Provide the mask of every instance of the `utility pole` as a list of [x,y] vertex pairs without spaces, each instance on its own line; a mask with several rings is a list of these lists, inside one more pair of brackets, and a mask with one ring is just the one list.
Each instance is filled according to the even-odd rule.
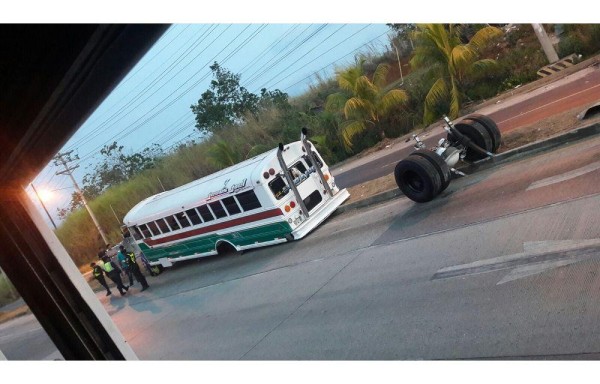
[[557,62],[559,59],[558,55],[555,50],[546,32],[541,24],[535,24],[531,24],[538,39],[550,64]]
[[30,183],[30,187],[31,186],[39,201],[47,215],[55,229],[57,229],[57,227],[41,198],[33,184],[34,183]]
[[401,61],[399,56],[399,52],[397,47],[395,43],[393,41],[392,44],[394,47],[396,52],[399,69],[401,80],[401,84],[400,82],[399,86],[402,86],[404,82],[403,77],[401,65]]
[[[62,175],[66,174],[70,177],[72,182],[84,205],[91,217],[93,221],[105,244],[109,244],[108,238],[102,229],[99,223],[88,204],[85,198],[83,193],[77,183],[72,174],[73,170],[79,167],[79,165],[69,167],[68,162],[79,159],[77,155],[73,160],[70,155],[74,151],[69,151],[65,153],[58,153],[54,158],[54,164],[64,166],[65,170],[56,173],[56,175]],[[67,160],[64,160],[66,156]]]

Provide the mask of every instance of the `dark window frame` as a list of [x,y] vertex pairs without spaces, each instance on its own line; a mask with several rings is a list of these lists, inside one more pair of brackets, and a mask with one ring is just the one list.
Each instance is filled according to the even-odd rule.
[[[174,215],[169,215],[164,218],[167,224],[171,229],[172,231],[176,231],[181,229],[181,227],[178,222]],[[177,225],[177,228],[176,228],[172,225],[173,223]],[[168,219],[170,218],[172,221],[172,222]]]
[[[153,236],[157,236],[163,233],[154,221],[149,221],[151,222],[146,223],[147,226]],[[156,231],[154,230],[155,229],[156,229]],[[153,228],[154,227],[154,229]]]
[[[193,226],[199,225],[203,223],[203,220],[200,214],[196,208],[192,208],[187,210],[186,209],[185,213],[188,219],[192,225]],[[199,222],[195,223],[193,218],[197,218]],[[189,211],[191,211],[195,214],[194,215],[190,215]]]
[[[146,224],[142,224],[137,226],[139,231],[144,239],[152,237],[150,232]],[[148,234],[148,235],[146,234],[147,232]],[[143,227],[145,228],[142,228]]]
[[214,214],[212,212],[207,204],[203,204],[203,205],[196,207],[197,210],[200,214],[204,223],[209,222],[215,220]]
[[[217,200],[210,202],[206,205],[209,207],[212,212],[214,217],[218,220],[223,218],[228,217],[227,211],[226,211],[224,206],[221,201],[222,200]],[[221,208],[220,209],[219,211],[218,208],[215,212],[215,207],[212,206],[214,205]]]
[[[184,212],[180,212],[173,215],[179,224],[181,229],[187,228],[191,226],[191,223]],[[185,223],[184,221],[185,219]]]
[[[248,191],[244,192],[235,195],[236,200],[243,211],[245,212],[257,209],[262,208],[262,205],[253,189]],[[250,196],[249,200],[244,198],[241,202],[240,197],[241,195],[246,196]],[[258,204],[258,206],[255,205]]]
[[[286,180],[278,174],[275,178],[268,183],[268,186],[273,196],[278,200],[280,200],[284,197],[289,193],[291,189],[287,184]],[[277,195],[276,193],[273,189],[273,184],[280,179],[284,186],[284,188],[277,188],[281,194]],[[285,187],[286,188],[288,189],[284,192],[283,193]]]
[[[163,234],[171,232],[171,230],[168,224],[164,218],[161,218],[161,219],[154,220],[157,224],[162,233]],[[164,227],[160,224],[162,223],[164,226]]]
[[[235,198],[235,196],[229,196],[222,199],[221,198],[221,202],[229,216],[231,216],[239,214],[243,212],[242,208],[241,207]],[[234,207],[236,207],[232,210],[234,211],[237,209],[237,212],[232,212],[230,210],[229,206]],[[226,203],[226,200],[231,202],[234,204],[230,204]]]

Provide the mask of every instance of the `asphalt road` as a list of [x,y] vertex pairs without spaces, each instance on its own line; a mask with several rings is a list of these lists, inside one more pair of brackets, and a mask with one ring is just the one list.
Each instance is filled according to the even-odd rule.
[[[430,203],[418,204],[403,198],[334,216],[303,240],[240,254],[186,262],[149,281],[152,288],[142,293],[135,288],[125,297],[97,295],[138,356],[145,360],[384,360],[445,359],[597,359],[600,355],[599,323],[600,307],[600,232],[598,207],[600,203],[600,136],[544,154],[512,162],[453,181],[445,193]],[[16,341],[35,332],[24,325],[35,321],[30,316],[0,328],[0,348],[8,359],[14,359]]]
[[[530,124],[550,116],[556,115],[576,107],[583,108],[592,103],[600,101],[600,69],[589,68],[579,76],[569,77],[555,82],[530,92],[526,95],[510,98],[498,104],[485,107],[474,112],[487,115],[495,121],[502,133]],[[362,162],[357,166],[348,165],[337,168],[332,172],[338,185],[343,188],[348,188],[384,176],[392,174],[397,163],[414,151],[414,141],[407,145],[401,145],[391,150],[384,156],[378,157],[368,162]],[[435,146],[440,138],[447,136],[438,130],[423,140],[427,147]]]

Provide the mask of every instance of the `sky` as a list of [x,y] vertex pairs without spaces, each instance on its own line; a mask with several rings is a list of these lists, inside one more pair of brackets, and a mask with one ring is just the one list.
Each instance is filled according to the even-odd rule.
[[[267,23],[173,24],[61,149],[61,153],[73,150],[80,158],[74,176],[79,183],[84,175],[91,172],[94,164],[101,160],[100,148],[115,141],[124,146],[125,153],[139,152],[155,143],[160,143],[164,150],[199,136],[190,108],[209,87],[213,76],[209,66],[216,61],[224,68],[241,76],[240,84],[252,93],[259,94],[262,88],[269,90],[279,89],[293,97],[303,94],[311,84],[318,84],[317,75],[326,78],[334,77],[334,69],[350,65],[358,53],[382,53],[389,45],[390,28],[382,23],[305,23],[299,24]],[[38,190],[52,190],[54,196],[46,202],[48,210],[56,220],[56,209],[67,206],[74,188],[68,176],[55,174],[63,169],[50,163],[32,182]]]
[[[81,159],[74,175],[79,182],[100,158],[99,151],[104,145],[117,141],[129,153],[138,152],[156,142],[166,148],[197,136],[190,107],[209,86],[212,75],[209,66],[216,61],[223,67],[241,76],[241,85],[256,94],[263,87],[269,90],[280,89],[292,97],[301,94],[316,81],[316,76],[332,77],[336,68],[349,65],[357,53],[382,52],[388,43],[390,30],[385,23],[446,22],[513,22],[517,23],[569,21],[574,22],[598,22],[591,12],[580,12],[575,1],[557,11],[549,7],[541,8],[513,0],[505,0],[502,7],[481,7],[482,2],[465,0],[450,3],[437,0],[410,4],[378,0],[366,2],[326,2],[314,0],[287,2],[269,0],[213,2],[191,2],[183,0],[171,0],[167,2],[144,2],[146,8],[140,8],[137,1],[104,0],[101,7],[85,7],[85,2],[70,0],[23,0],[8,7],[0,17],[0,22],[121,23],[141,22],[173,24],[78,130],[60,152],[73,150]],[[38,190],[53,191],[51,198],[46,200],[48,211],[56,218],[57,208],[67,207],[74,189],[68,177],[54,174],[61,169],[50,164],[32,181]],[[38,200],[28,187],[34,203],[46,217]]]

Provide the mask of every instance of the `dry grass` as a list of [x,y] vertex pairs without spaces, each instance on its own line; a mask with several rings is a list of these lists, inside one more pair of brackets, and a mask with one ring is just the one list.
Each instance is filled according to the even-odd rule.
[[24,305],[24,306],[19,307],[14,310],[6,312],[1,312],[0,310],[0,324],[21,316],[25,315],[31,312],[28,306]]
[[526,126],[520,127],[503,135],[502,145],[499,149],[500,153],[504,152],[554,136],[559,135],[589,124],[600,122],[600,115],[581,121],[576,116],[585,109],[581,107],[578,107],[547,118]]

